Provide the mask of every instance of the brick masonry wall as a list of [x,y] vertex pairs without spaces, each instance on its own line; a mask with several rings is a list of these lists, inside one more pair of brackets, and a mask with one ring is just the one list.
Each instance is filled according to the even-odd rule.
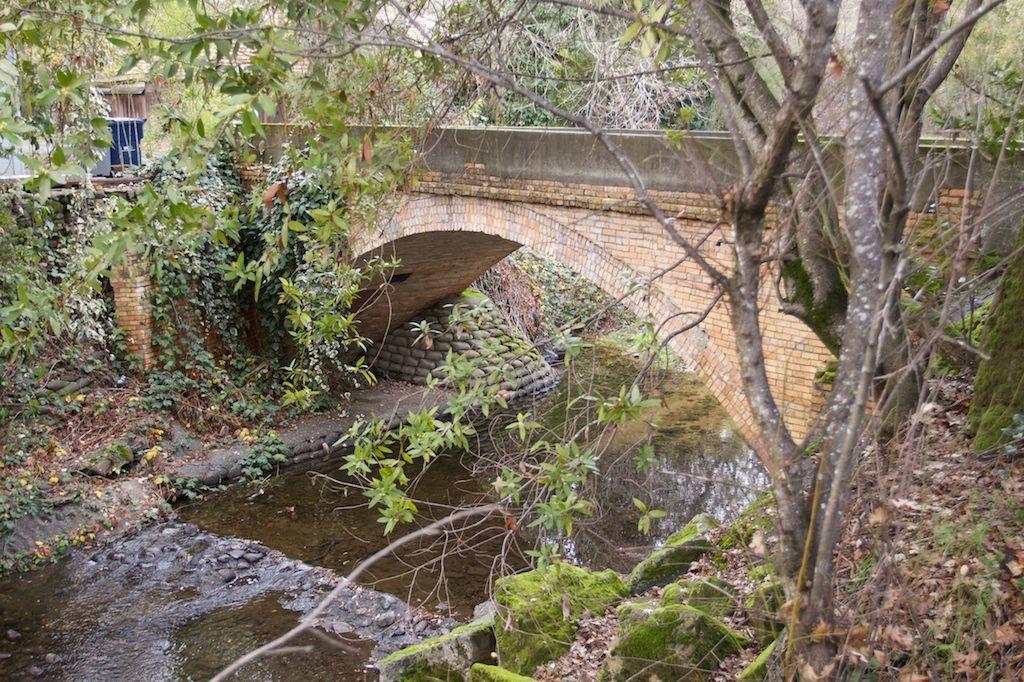
[[149,369],[152,365],[154,355],[152,345],[152,319],[150,301],[151,284],[148,270],[142,262],[134,261],[121,266],[115,267],[111,276],[111,283],[114,295],[115,318],[119,327],[125,334],[128,349],[144,369]]
[[[487,176],[482,164],[467,164],[463,174],[422,173],[389,225],[355,245],[355,253],[370,254],[383,250],[404,260],[402,245],[419,234],[414,249],[406,249],[411,261],[429,260],[445,271],[447,281],[462,267],[480,272],[495,261],[492,253],[482,254],[476,264],[467,240],[487,233],[503,244],[526,245],[574,269],[613,296],[620,297],[633,312],[654,321],[677,354],[702,378],[753,445],[753,423],[741,388],[734,337],[725,305],[718,304],[697,328],[677,335],[677,331],[707,307],[715,294],[708,277],[692,262],[680,260],[681,250],[667,238],[663,229],[634,198],[630,188]],[[762,290],[762,329],[768,376],[789,426],[798,437],[806,435],[820,416],[829,391],[813,379],[833,356],[805,324],[782,312],[770,274],[766,269]],[[727,225],[722,223],[722,201],[715,195],[690,192],[650,191],[651,196],[667,214],[674,216],[676,227],[712,263],[727,272],[731,267]],[[976,204],[962,189],[943,189],[932,211],[911,214],[909,224],[916,237],[940,249],[953,235],[964,233],[958,227]],[[431,283],[420,281],[408,296],[423,303]],[[391,294],[392,313],[403,295],[401,286]],[[433,292],[439,297],[453,294],[442,286]],[[651,286],[636,286],[653,279]]]

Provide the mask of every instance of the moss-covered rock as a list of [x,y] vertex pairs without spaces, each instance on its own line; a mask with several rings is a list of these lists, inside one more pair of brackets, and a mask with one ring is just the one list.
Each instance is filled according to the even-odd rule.
[[599,615],[626,595],[626,589],[620,577],[611,570],[595,573],[559,561],[540,569],[499,579],[495,586],[495,635],[500,665],[519,674],[532,674],[538,665],[556,658],[568,650],[576,631],[578,620],[586,613]]
[[753,630],[758,641],[766,645],[775,639],[784,626],[779,616],[778,611],[784,600],[784,591],[781,583],[775,579],[770,579],[757,586],[744,603],[747,619]]
[[[1024,413],[1024,325],[1020,324],[1024,317],[1024,249],[1019,249],[1001,278],[997,300],[990,310],[983,335],[982,347],[990,357],[980,363],[975,379],[975,390],[969,413],[969,424],[975,435],[973,447],[980,452],[1007,442],[1002,430],[1012,425],[1013,414]],[[1024,247],[1024,229],[1018,239],[1018,247]]]
[[470,678],[470,670],[475,663],[491,660],[495,647],[495,640],[493,630],[493,618],[486,618],[454,629],[445,634],[427,639],[395,652],[377,663],[381,682],[464,682]]
[[86,473],[103,476],[120,473],[134,462],[135,454],[129,444],[123,441],[115,441],[84,456],[80,469]]
[[617,611],[620,630],[605,662],[602,677],[613,682],[628,680],[677,680],[692,681],[708,679],[723,659],[745,648],[749,642],[718,619],[694,607],[680,604],[663,605],[652,601],[623,604]]
[[664,546],[656,550],[636,566],[630,574],[627,583],[630,593],[636,595],[641,594],[651,588],[666,585],[688,571],[691,564],[713,548],[706,534],[718,526],[717,522],[707,515],[701,514],[692,518],[684,528],[668,538]]
[[774,640],[749,664],[748,664],[740,674],[738,680],[760,681],[768,678],[768,663],[774,651],[778,640]]
[[502,667],[477,663],[472,666],[470,682],[533,682],[533,678],[514,673]]
[[727,582],[716,577],[712,576],[680,580],[665,587],[660,600],[662,605],[685,604],[699,609],[711,615],[719,617],[727,615],[733,611],[736,592]]

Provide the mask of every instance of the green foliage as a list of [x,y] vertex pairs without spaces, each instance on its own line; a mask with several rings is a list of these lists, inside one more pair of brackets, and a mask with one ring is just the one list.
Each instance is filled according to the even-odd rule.
[[70,343],[104,342],[110,338],[110,306],[99,293],[99,284],[94,272],[95,257],[90,247],[95,234],[102,228],[90,211],[87,196],[68,197],[64,202],[38,200],[35,196],[0,193],[0,356],[17,360],[35,355],[54,337]]
[[[639,38],[640,50],[622,49],[638,31],[623,20],[566,6],[542,3],[519,10],[516,21],[506,29],[501,42],[502,51],[494,56],[515,75],[518,81],[555,106],[607,128],[652,128],[679,123],[678,112],[684,109],[692,112],[685,123],[687,128],[707,127],[710,117],[706,101],[710,93],[706,83],[693,69],[681,68],[681,63],[692,57],[691,49],[681,43],[665,40],[663,50],[653,50],[647,33],[661,30],[652,27]],[[466,117],[477,123],[525,126],[566,126],[566,121],[513,91],[505,90],[495,92],[470,90],[467,94]],[[458,27],[461,20],[474,18],[473,5],[465,4],[450,12],[447,19]],[[667,5],[653,11],[664,16]],[[482,43],[478,49],[486,50],[493,47]],[[668,55],[670,42],[675,54]],[[624,28],[628,34],[620,41]]]
[[[375,381],[363,355],[367,345],[356,325],[361,305],[375,296],[366,286],[398,266],[388,258],[353,263],[351,240],[389,217],[416,148],[412,133],[356,127],[355,122],[415,118],[438,102],[414,103],[417,92],[431,93],[444,79],[435,56],[365,44],[332,59],[301,59],[310,46],[292,27],[316,20],[318,34],[345,44],[378,18],[376,8],[358,4],[311,4],[290,0],[274,6],[275,21],[269,25],[262,6],[185,3],[163,8],[146,1],[124,4],[87,0],[69,7],[44,2],[33,13],[0,9],[0,74],[15,90],[0,88],[0,135],[15,149],[36,149],[24,158],[32,176],[25,186],[44,204],[52,185],[91,166],[94,152],[110,145],[106,126],[97,115],[95,83],[114,74],[163,83],[190,96],[189,104],[156,112],[162,139],[175,152],[144,170],[149,182],[133,197],[107,200],[74,268],[76,276],[49,288],[35,278],[38,264],[18,254],[22,274],[33,286],[12,281],[2,302],[11,353],[38,346],[59,329],[71,286],[94,287],[115,267],[148,269],[153,288],[152,312],[157,358],[144,392],[144,408],[172,411],[185,425],[212,431],[255,421],[263,425],[281,409],[316,409],[347,389]],[[500,389],[469,359],[449,353],[443,373],[431,380],[452,390],[442,418],[438,407],[413,411],[395,431],[376,423],[356,423],[348,438],[354,448],[343,468],[366,484],[369,504],[379,510],[385,533],[412,519],[418,508],[404,492],[410,480],[439,454],[469,450],[477,434],[474,420],[506,407]],[[501,473],[496,488],[508,504],[529,508],[527,523],[547,534],[572,534],[574,519],[591,511],[586,482],[597,472],[597,454],[575,440],[566,443],[534,426],[527,414],[517,428],[528,469]],[[285,114],[299,143],[286,145],[261,200],[242,194],[225,142],[243,148],[251,161],[268,145],[263,118]],[[631,385],[614,396],[588,395],[598,427],[611,429],[638,418],[650,403]],[[280,457],[276,442],[256,447],[245,463],[249,479],[263,475]],[[568,318],[591,314],[578,306],[578,277],[558,285],[558,306]],[[583,51],[565,55],[563,75],[593,74],[599,61]],[[561,9],[539,8],[541,23],[569,27],[573,16]],[[560,332],[570,363],[580,347],[572,330]],[[613,45],[619,28],[601,24],[599,42]],[[29,256],[47,233],[21,235]],[[656,105],[676,112],[678,88]],[[66,48],[87,44],[89,60]],[[458,20],[466,6],[458,5],[444,19]]]
[[637,527],[639,532],[646,536],[650,534],[652,521],[659,518],[663,518],[668,514],[663,510],[655,509],[651,509],[642,501],[635,497],[631,499],[640,512],[640,516]]
[[[265,420],[277,411],[268,396],[281,388],[274,372],[256,361],[246,345],[244,303],[223,276],[223,264],[235,258],[236,250],[228,238],[238,233],[238,208],[242,191],[229,150],[222,146],[209,159],[204,173],[197,177],[189,195],[189,207],[180,213],[182,221],[165,225],[145,242],[152,286],[150,297],[157,360],[146,387],[145,399],[148,409],[170,411],[187,424],[201,428],[220,421]],[[178,192],[189,180],[179,165],[171,157],[155,164],[152,174],[154,188],[162,192]],[[203,301],[201,306],[187,305],[191,301]]]
[[15,529],[16,521],[21,517],[38,515],[45,507],[38,484],[30,472],[18,468],[25,460],[24,450],[4,455],[0,475],[0,539],[7,539]]
[[[1024,142],[1024,133],[1017,124],[1024,114],[1024,104],[1019,95],[1024,85],[1024,72],[1018,55],[1014,59],[988,63],[963,74],[962,81],[977,91],[984,92],[986,99],[985,106],[976,109],[969,101],[954,101],[941,103],[933,109],[933,116],[946,128],[971,131],[979,142],[981,151],[991,159],[997,158],[1004,146],[1019,150]],[[963,109],[966,102],[969,108]]]
[[277,433],[272,430],[251,432],[244,429],[241,437],[249,446],[247,455],[240,461],[243,480],[253,481],[263,478],[281,464],[287,461],[287,448]]

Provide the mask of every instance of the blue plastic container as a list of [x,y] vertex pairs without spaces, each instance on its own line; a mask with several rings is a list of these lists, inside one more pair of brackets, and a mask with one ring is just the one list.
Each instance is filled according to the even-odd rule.
[[141,165],[142,158],[140,145],[144,132],[145,119],[131,118],[110,118],[109,122],[113,143],[111,148],[110,161],[112,165]]

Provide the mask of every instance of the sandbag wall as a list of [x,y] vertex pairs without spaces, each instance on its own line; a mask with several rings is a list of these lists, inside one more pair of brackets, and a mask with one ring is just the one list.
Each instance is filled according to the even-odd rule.
[[375,371],[389,378],[424,385],[429,375],[444,380],[441,369],[449,352],[469,358],[479,358],[472,376],[485,380],[489,386],[498,385],[507,400],[515,400],[549,390],[557,384],[558,375],[533,346],[506,322],[487,297],[474,292],[441,302],[402,327],[392,331],[385,340],[374,364]]

